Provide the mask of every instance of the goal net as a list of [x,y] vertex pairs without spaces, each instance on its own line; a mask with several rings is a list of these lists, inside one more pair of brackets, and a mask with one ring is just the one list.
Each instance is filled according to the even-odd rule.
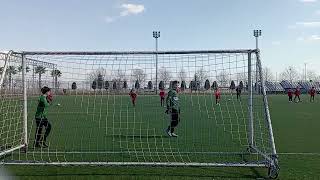
[[[3,83],[0,95],[6,99],[1,100],[1,146],[7,147],[27,144],[27,151],[9,151],[2,160],[6,164],[58,164],[135,165],[201,166],[240,166],[277,168],[277,159],[266,95],[261,72],[261,65],[258,50],[222,50],[220,51],[165,51],[153,52],[149,51],[115,52],[34,52],[12,53],[18,60],[6,66],[7,71],[1,75]],[[51,106],[47,108],[47,118],[52,127],[46,142],[47,146],[35,146],[37,126],[35,118],[41,87],[48,86],[53,94],[53,101]],[[164,91],[166,97],[174,81],[179,81],[177,93],[180,109],[179,122],[174,132],[179,137],[170,137],[166,131],[172,120],[172,114],[166,114],[166,98],[162,107],[159,92]],[[18,73],[9,75],[10,66],[18,67],[23,66],[26,70],[22,76]],[[133,88],[137,95],[134,107],[129,93]],[[8,77],[13,81],[20,79],[21,86],[13,87]],[[44,135],[48,125],[44,125],[40,134]],[[216,101],[216,95],[220,93],[220,101]]]

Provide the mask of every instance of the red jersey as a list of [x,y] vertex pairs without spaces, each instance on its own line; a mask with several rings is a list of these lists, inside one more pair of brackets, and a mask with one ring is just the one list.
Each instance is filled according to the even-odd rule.
[[299,96],[301,93],[300,89],[296,89],[294,94],[296,95],[294,96]]
[[216,91],[215,94],[216,97],[220,97],[221,93],[220,95],[220,91]]
[[135,92],[130,92],[129,94],[132,99],[136,99],[137,95]]
[[311,89],[310,91],[310,95],[313,96],[315,95],[316,91],[315,89]]
[[161,98],[164,98],[165,96],[165,92],[164,91],[160,91],[159,95],[160,95]]
[[293,92],[290,90],[288,90],[288,96],[291,97],[293,96]]

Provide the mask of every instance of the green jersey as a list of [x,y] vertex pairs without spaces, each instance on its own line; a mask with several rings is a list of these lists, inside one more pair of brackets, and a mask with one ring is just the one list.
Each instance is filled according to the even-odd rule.
[[179,99],[177,95],[177,91],[172,89],[168,92],[168,94],[166,100],[167,108],[170,109],[174,109],[178,111],[180,110],[180,106]]
[[48,108],[50,104],[48,102],[46,98],[46,96],[42,95],[39,97],[37,109],[36,111],[35,118],[41,118],[39,119],[46,118],[47,118],[47,106]]

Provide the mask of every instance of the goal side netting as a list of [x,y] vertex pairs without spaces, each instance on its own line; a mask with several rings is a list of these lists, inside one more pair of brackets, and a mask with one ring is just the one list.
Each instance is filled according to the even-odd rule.
[[[184,166],[235,166],[270,167],[276,164],[276,154],[268,105],[261,70],[259,50],[222,50],[220,51],[139,51],[125,52],[34,52],[12,53],[13,60],[6,65],[3,59],[0,63],[0,67],[7,70],[1,72],[1,114],[0,119],[1,137],[0,142],[3,164],[73,164],[122,165],[161,165]],[[179,81],[177,93],[180,107],[179,120],[174,132],[179,137],[169,137],[166,131],[174,116],[166,113],[166,96],[162,105],[159,94],[162,90],[167,97],[174,81]],[[50,87],[54,99],[51,106],[47,108],[48,123],[44,123],[39,132],[35,114],[39,103],[40,89],[45,86]],[[41,145],[35,146],[37,132],[44,136],[48,127],[50,123],[50,134],[46,139],[47,148]],[[129,94],[132,88],[137,95],[134,107]],[[7,152],[9,147],[20,147],[19,145],[26,147],[25,151],[18,150]],[[220,101],[215,97],[220,93]]]

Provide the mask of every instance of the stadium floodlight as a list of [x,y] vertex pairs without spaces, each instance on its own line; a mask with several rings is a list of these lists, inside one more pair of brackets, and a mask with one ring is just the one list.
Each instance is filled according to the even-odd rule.
[[160,31],[153,31],[153,36],[155,39],[155,45],[156,43],[155,47],[156,55],[155,53],[156,59],[156,81],[155,88],[156,86],[155,91],[156,95],[158,91],[158,38],[160,38]]
[[254,30],[253,32],[255,38],[256,36],[256,49],[258,49],[258,36],[259,38],[262,34],[262,31],[260,30]]
[[[258,83],[263,81],[260,53],[257,49],[241,49],[239,50],[193,50],[171,51],[120,51],[103,52],[99,51],[89,52],[74,51],[68,52],[13,52],[9,55],[0,56],[0,67],[4,67],[7,71],[1,74],[0,83],[0,164],[39,165],[112,165],[135,166],[174,166],[207,167],[211,166],[228,167],[252,167],[269,168],[269,176],[276,177],[278,170],[278,164],[265,85],[261,83],[262,94],[253,94],[254,73],[258,67]],[[163,130],[167,127],[173,116],[166,114],[157,96],[150,94],[150,88],[144,88],[146,84],[152,84],[155,73],[155,53],[158,57],[160,69],[159,77],[168,85],[170,81],[184,79],[184,84],[175,98],[181,108],[181,122],[174,130],[180,137],[169,137]],[[45,86],[53,87],[57,85],[53,102],[62,106],[48,109],[48,121],[52,121],[51,134],[46,138],[48,147],[44,148],[35,145],[37,129],[34,117],[38,102],[39,88]],[[137,105],[133,107],[128,97],[129,91],[128,86],[137,88]],[[34,82],[32,72],[15,73],[15,67],[21,66],[33,68],[38,76]],[[240,99],[236,98],[230,90],[230,84],[236,85],[243,90]],[[213,93],[218,87],[221,91],[221,105],[215,105]],[[26,146],[30,147],[25,154],[19,150]],[[53,77],[55,70],[59,70],[62,74]],[[155,37],[160,38],[159,34],[155,32]],[[40,135],[46,135],[40,131]]]

